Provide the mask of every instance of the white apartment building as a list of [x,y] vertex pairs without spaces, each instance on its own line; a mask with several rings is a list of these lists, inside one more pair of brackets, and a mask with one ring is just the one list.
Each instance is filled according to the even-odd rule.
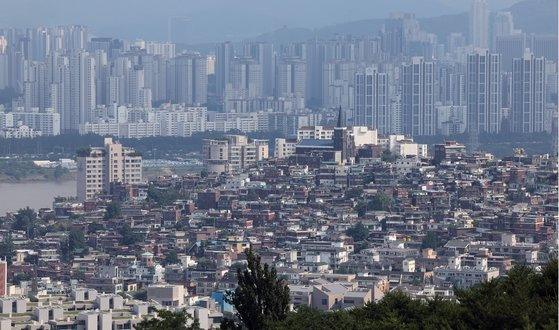
[[17,110],[11,113],[13,117],[14,122],[21,122],[25,125],[37,131],[41,131],[43,136],[59,135],[61,130],[60,123],[60,114],[49,108],[44,112],[38,112],[38,108],[32,108],[33,111],[23,111],[23,108],[18,108]]
[[174,307],[183,306],[185,302],[184,300],[185,292],[183,285],[152,285],[148,287],[147,293],[147,297],[149,301],[154,301],[160,304],[165,307]]
[[277,158],[286,158],[296,153],[297,140],[291,139],[280,138],[276,138],[275,141],[274,157]]
[[439,285],[451,283],[462,289],[488,281],[499,276],[499,269],[492,267],[488,267],[488,261],[486,257],[476,258],[476,263],[475,267],[461,266],[461,256],[458,256],[449,258],[448,265],[435,268],[434,271],[434,284]]
[[13,127],[14,125],[13,113],[9,112],[7,113],[3,111],[0,111],[0,129],[6,128],[9,127]]
[[297,141],[308,140],[306,139],[317,140],[332,140],[334,133],[334,127],[318,126],[308,126],[306,127],[302,127],[297,130]]
[[156,122],[142,122],[138,123],[88,123],[80,125],[79,133],[83,135],[91,133],[103,136],[109,135],[124,138],[140,138],[157,136],[161,136],[161,124]]
[[388,135],[382,138],[378,138],[378,144],[392,153],[404,157],[412,156],[419,157],[426,157],[427,155],[428,149],[426,144],[419,144],[414,142],[412,138],[407,137],[404,135]]
[[427,145],[423,144],[418,144],[410,140],[402,140],[398,142],[400,143],[395,144],[394,148],[391,152],[403,157],[411,156],[420,157],[427,157]]
[[37,137],[42,136],[42,132],[38,130],[35,130],[26,125],[24,125],[19,121],[15,127],[7,127],[0,130],[0,138],[4,138],[8,139],[13,138],[17,139],[26,138],[33,138]]
[[246,136],[240,135],[225,135],[224,139],[216,140],[208,139],[204,140],[203,153],[205,167],[208,172],[222,173],[224,172],[228,173],[237,172],[259,161],[267,159],[269,153],[267,140],[256,140],[258,139],[249,140]]
[[78,170],[77,179],[77,196],[80,201],[84,201],[95,197],[95,195],[109,192],[110,184],[114,182],[120,182],[126,184],[133,184],[142,182],[142,157],[136,153],[134,149],[124,147],[119,143],[113,143],[112,138],[104,138],[104,147],[95,147],[80,151],[77,158],[77,166]]
[[175,43],[167,42],[158,42],[148,41],[143,43],[144,49],[146,49],[147,54],[159,55],[166,59],[170,59],[175,57],[176,51],[176,47]]
[[378,131],[375,129],[371,129],[365,126],[355,126],[350,128],[351,130],[351,135],[353,136],[355,145],[356,147],[360,147],[366,145],[378,145]]

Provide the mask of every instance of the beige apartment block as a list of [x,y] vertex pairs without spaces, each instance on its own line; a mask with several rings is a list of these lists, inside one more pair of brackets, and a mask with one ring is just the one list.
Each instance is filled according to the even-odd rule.
[[136,184],[142,182],[142,157],[132,148],[123,147],[120,143],[113,142],[112,138],[104,138],[104,147],[93,147],[80,151],[77,158],[77,195],[80,202],[94,198],[96,195],[109,193],[111,183]]

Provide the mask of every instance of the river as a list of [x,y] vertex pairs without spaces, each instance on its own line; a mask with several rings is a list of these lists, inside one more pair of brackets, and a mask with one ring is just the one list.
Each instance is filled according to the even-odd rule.
[[76,196],[76,180],[70,180],[62,182],[36,182],[14,183],[0,183],[0,215],[5,215],[6,212],[16,211],[21,208],[28,206],[36,210],[40,208],[47,207],[52,208],[52,203],[55,197],[60,196],[68,197],[71,196]]

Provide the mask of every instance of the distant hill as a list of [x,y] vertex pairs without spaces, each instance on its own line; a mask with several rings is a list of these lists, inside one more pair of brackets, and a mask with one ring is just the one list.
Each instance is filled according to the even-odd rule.
[[[376,18],[349,22],[331,25],[316,29],[294,28],[285,27],[247,40],[248,41],[261,41],[272,42],[277,44],[304,41],[315,37],[323,39],[332,37],[338,34],[346,34],[355,36],[374,35],[381,29],[384,19]],[[516,27],[528,33],[549,34],[557,34],[557,12],[558,8],[557,4],[557,0],[525,0],[515,4],[508,9],[504,9],[512,12],[514,17]],[[428,18],[419,18],[420,25],[423,30],[435,34],[443,41],[449,33],[458,32],[468,35],[468,14],[467,12],[450,15],[446,15]]]
[[423,30],[437,35],[440,42],[444,42],[446,38],[450,33],[457,32],[462,33],[466,37],[468,36],[469,24],[468,13],[460,13],[458,14],[441,16],[429,18],[419,18],[420,25]]
[[295,42],[304,41],[312,38],[316,35],[316,31],[310,29],[302,28],[296,28],[284,27],[277,30],[271,32],[265,33],[253,38],[248,39],[245,41],[253,41],[268,42],[276,44],[286,44],[291,42]]
[[557,35],[558,13],[558,0],[525,0],[512,5],[508,10],[513,13],[515,27],[522,29],[522,31],[529,33]]

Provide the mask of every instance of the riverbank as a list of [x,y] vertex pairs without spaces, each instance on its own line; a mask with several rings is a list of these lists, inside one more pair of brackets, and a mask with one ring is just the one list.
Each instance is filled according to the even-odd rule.
[[16,183],[39,182],[63,182],[76,179],[76,171],[72,172],[67,169],[61,167],[49,168],[40,167],[36,165],[30,160],[22,160],[7,159],[3,160],[0,160],[0,183]]
[[15,184],[18,183],[25,183],[44,182],[63,183],[69,181],[76,181],[76,172],[68,172],[61,176],[62,177],[54,178],[49,175],[31,175],[20,178],[15,178],[11,176],[0,175],[0,184],[5,183]]

